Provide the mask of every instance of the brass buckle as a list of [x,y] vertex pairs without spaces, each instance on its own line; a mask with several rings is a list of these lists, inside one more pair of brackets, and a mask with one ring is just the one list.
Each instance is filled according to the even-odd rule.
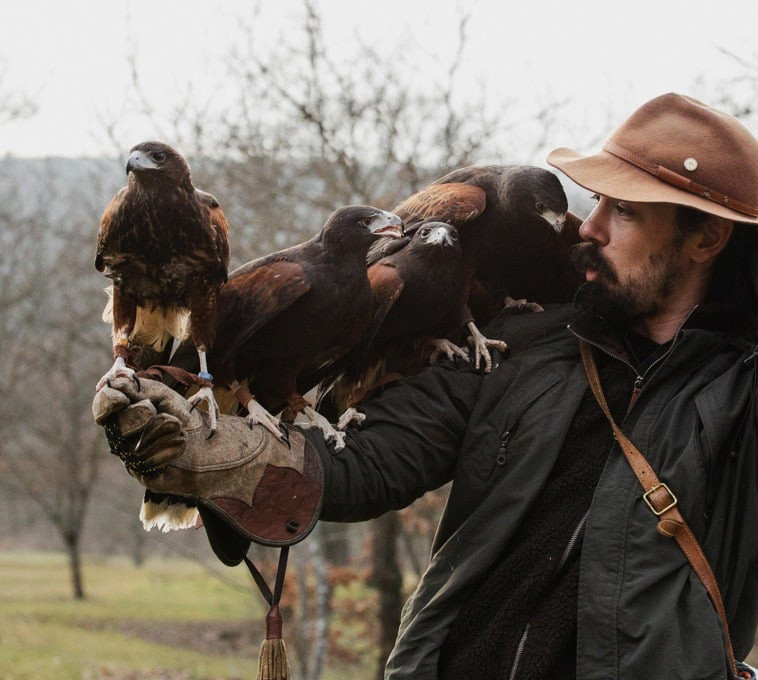
[[[659,483],[651,488],[643,494],[643,498],[650,509],[656,516],[659,516],[677,505],[678,501],[676,497],[670,489],[665,483]],[[666,507],[659,511],[655,508],[649,498],[650,494],[663,487],[673,500]]]

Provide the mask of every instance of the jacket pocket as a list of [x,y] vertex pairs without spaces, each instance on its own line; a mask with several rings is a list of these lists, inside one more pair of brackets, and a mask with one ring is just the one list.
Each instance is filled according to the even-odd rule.
[[[535,375],[524,385],[514,385],[502,398],[493,411],[493,440],[483,457],[481,469],[481,481],[487,484],[508,468],[513,456],[517,454],[521,434],[525,424],[530,427],[536,424],[544,428],[545,410],[531,409],[557,386],[561,378],[557,373],[550,371]],[[536,423],[538,411],[541,415],[539,419],[543,424]]]

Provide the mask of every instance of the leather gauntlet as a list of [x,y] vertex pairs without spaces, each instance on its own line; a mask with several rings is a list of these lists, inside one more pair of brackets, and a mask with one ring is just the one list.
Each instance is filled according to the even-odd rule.
[[214,551],[226,564],[237,564],[252,541],[270,546],[292,545],[308,535],[317,521],[323,493],[323,471],[317,452],[298,429],[289,428],[287,442],[279,441],[262,426],[250,427],[244,418],[220,415],[215,435],[207,440],[210,429],[207,413],[197,410],[191,411],[187,400],[161,382],[142,378],[138,384],[131,379],[119,378],[96,393],[92,407],[95,421],[104,427],[112,452],[121,458],[130,474],[151,491],[181,497],[197,504]]

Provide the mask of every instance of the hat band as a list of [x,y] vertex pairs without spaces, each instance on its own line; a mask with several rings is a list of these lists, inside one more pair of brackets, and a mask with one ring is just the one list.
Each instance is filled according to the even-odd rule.
[[666,183],[736,211],[752,217],[758,217],[758,208],[754,208],[745,203],[702,185],[661,165],[651,163],[613,142],[607,141],[603,148],[607,152],[655,176]]

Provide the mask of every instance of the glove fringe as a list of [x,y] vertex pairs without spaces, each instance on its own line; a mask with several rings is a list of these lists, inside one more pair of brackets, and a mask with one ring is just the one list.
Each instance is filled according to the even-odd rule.
[[188,507],[185,503],[167,498],[158,503],[147,499],[142,504],[139,517],[145,531],[149,531],[154,527],[165,533],[174,530],[182,530],[196,527],[199,516],[197,507]]
[[261,644],[258,663],[257,680],[289,680],[290,672],[285,645],[281,636],[282,624],[282,619],[278,604],[270,607],[266,619],[266,637]]

